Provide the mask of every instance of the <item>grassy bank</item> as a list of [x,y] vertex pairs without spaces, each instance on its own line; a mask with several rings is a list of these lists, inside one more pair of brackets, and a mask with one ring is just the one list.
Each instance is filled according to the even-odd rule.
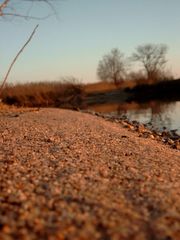
[[84,93],[82,85],[80,84],[68,82],[64,83],[60,82],[41,82],[39,83],[34,83],[11,85],[7,85],[4,90],[1,97],[2,101],[3,102],[10,105],[20,106],[27,107],[53,107],[70,108],[74,108],[81,107],[82,103],[83,103]]
[[54,107],[75,109],[78,108],[85,108],[92,104],[105,103],[123,103],[129,101],[141,102],[145,102],[155,100],[170,101],[168,100],[176,101],[180,100],[179,94],[180,90],[180,79],[172,81],[166,81],[160,82],[156,84],[145,84],[137,85],[137,82],[133,81],[129,81],[123,82],[117,86],[113,83],[102,82],[90,84],[82,84],[71,81],[63,82],[49,82],[31,83],[12,85],[7,85],[4,90],[1,96],[2,102],[11,105],[26,107]]
[[145,103],[151,101],[160,101],[164,102],[175,101],[180,101],[180,78],[175,80],[166,80],[155,83],[152,83],[144,80],[140,82],[135,81],[131,81],[123,82],[118,86],[113,85],[113,83],[98,83],[85,86],[86,100],[87,105],[102,104],[114,103],[123,104],[127,102],[136,102]]
[[113,83],[104,82],[100,82],[87,84],[82,84],[71,81],[63,82],[43,82],[35,83],[15,84],[17,85],[10,84],[5,87],[1,96],[2,102],[6,104],[11,105],[27,107],[49,107],[74,108],[80,108],[84,107],[84,103],[85,103],[84,99],[88,97],[88,95],[99,93],[107,93],[111,91],[117,91],[117,89],[121,89],[127,87],[131,87],[133,83],[127,82],[121,83],[118,87]]

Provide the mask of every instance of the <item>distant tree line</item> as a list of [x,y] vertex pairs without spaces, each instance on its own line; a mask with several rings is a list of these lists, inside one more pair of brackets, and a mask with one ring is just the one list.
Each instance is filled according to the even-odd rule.
[[[97,75],[101,81],[113,82],[117,85],[126,79],[141,80],[146,80],[151,83],[159,81],[166,80],[169,78],[173,78],[171,74],[165,69],[167,61],[166,57],[167,51],[167,45],[163,44],[144,44],[137,47],[135,51],[130,58],[125,58],[123,53],[117,48],[112,49],[111,52],[104,56],[99,62],[97,70]],[[129,71],[131,62],[136,62],[140,64],[141,68],[139,71],[135,72]]]

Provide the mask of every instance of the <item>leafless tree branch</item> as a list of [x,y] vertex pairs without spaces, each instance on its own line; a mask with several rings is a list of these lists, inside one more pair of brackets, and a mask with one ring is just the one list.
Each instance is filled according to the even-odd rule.
[[[42,20],[47,18],[51,16],[53,14],[57,16],[57,13],[55,8],[53,4],[56,0],[21,0],[21,4],[23,1],[24,3],[27,2],[31,3],[31,5],[27,10],[25,13],[22,13],[17,11],[16,12],[14,7],[12,7],[13,5],[13,1],[9,0],[4,0],[2,4],[0,6],[0,17],[4,17],[9,16],[23,18],[27,20],[30,19]],[[32,16],[34,15],[29,15],[31,8],[32,10],[33,3],[36,3],[34,2],[39,3],[43,3],[47,5],[52,11],[52,13],[42,17]]]
[[36,25],[36,26],[31,34],[28,39],[22,47],[18,52],[10,65],[6,74],[0,87],[0,96],[1,96],[4,86],[7,80],[13,66],[17,60],[20,55],[23,51],[27,45],[28,45],[36,31],[36,30],[38,27],[38,25]]
[[[22,12],[18,12],[18,7],[17,5],[18,1],[15,2],[11,0],[3,0],[1,4],[0,5],[0,18],[4,18],[9,16],[12,17],[24,18],[26,20],[31,19],[42,20],[49,17],[51,15],[47,15],[42,17],[37,16],[29,15],[32,9],[33,5],[33,3],[43,3],[47,4],[50,9],[53,10],[53,13],[56,14],[55,7],[54,9],[53,3],[57,0],[19,0],[19,2],[20,6],[23,2],[30,2],[25,10],[24,15]],[[0,96],[1,96],[4,86],[10,73],[13,66],[17,60],[19,56],[23,51],[24,49],[28,44],[31,40],[38,26],[38,24],[34,29],[30,36],[26,42],[23,46],[19,51],[15,57],[10,65],[8,70],[0,86]],[[29,5],[30,3],[30,7]]]
[[136,61],[141,63],[146,73],[148,80],[157,81],[161,73],[163,73],[164,68],[167,61],[166,59],[167,47],[166,45],[162,44],[144,44],[146,45],[142,45],[138,46],[135,53],[133,53],[132,58],[133,61]]
[[10,1],[11,0],[4,0],[4,1],[0,6],[0,16],[1,16],[5,15],[3,14],[3,10],[6,8]]
[[30,19],[43,20],[51,16],[50,14],[43,17],[37,17],[28,15],[24,15],[15,13],[9,13],[7,12],[3,15],[5,16],[9,16],[23,18],[27,20]]

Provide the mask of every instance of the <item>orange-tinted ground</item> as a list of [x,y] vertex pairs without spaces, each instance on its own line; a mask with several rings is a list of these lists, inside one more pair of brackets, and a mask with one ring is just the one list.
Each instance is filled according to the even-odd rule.
[[167,239],[180,240],[180,152],[170,148],[152,139],[139,137],[137,133],[129,131],[118,124],[106,121],[98,117],[83,113],[56,109],[50,109],[23,111],[13,109],[0,113],[0,239],[46,239],[50,240],[61,239],[100,239],[105,240],[110,239],[117,240],[126,239],[137,240],[150,239],[163,240]]

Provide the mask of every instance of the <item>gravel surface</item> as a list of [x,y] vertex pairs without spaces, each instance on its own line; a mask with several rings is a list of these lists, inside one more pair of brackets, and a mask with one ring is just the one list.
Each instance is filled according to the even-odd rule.
[[35,239],[42,240],[66,240],[70,239],[77,240],[95,239],[104,240],[144,240],[180,240],[180,151],[170,148],[152,139],[139,137],[137,133],[132,132],[118,124],[106,121],[98,117],[83,113],[73,111],[54,109],[42,109],[34,111],[11,111],[4,113],[0,112],[0,240],[22,239],[27,240]]

